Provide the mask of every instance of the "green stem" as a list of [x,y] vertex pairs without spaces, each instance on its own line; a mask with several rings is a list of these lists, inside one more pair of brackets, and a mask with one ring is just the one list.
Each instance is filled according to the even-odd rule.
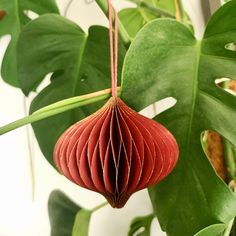
[[104,202],[106,203],[103,203],[97,206],[90,211],[93,213],[96,211],[97,211],[102,208],[108,205],[108,202]]
[[233,147],[233,151],[234,161],[236,164],[236,147]]
[[207,137],[208,135],[208,131],[204,131],[201,135],[201,142],[204,152],[207,153],[208,145]]
[[229,180],[229,181],[234,180],[236,179],[236,165],[233,149],[232,145],[225,139],[223,139],[224,149],[225,163],[226,161],[227,172]]
[[[235,236],[235,228],[236,218],[233,218],[229,223],[223,235],[224,236]],[[236,192],[236,181],[234,180],[233,180],[229,183],[229,186],[232,190],[235,194]]]
[[[35,173],[34,169],[33,154],[32,145],[30,137],[30,131],[29,127],[26,127],[27,143],[28,148],[29,164],[30,173],[31,187],[31,191],[32,201],[36,200],[35,199]],[[25,96],[24,98],[24,114],[26,117],[27,113],[27,101]]]
[[235,217],[233,224],[231,232],[232,235],[230,236],[236,236],[236,219]]
[[140,7],[146,8],[147,9],[151,12],[157,16],[163,15],[164,16],[172,18],[175,18],[175,16],[166,11],[163,10],[157,7],[155,7],[148,3],[142,0],[127,0],[136,4]]
[[228,225],[223,235],[224,236],[230,236],[231,231],[233,226],[234,220],[233,218]]
[[[131,39],[129,35],[121,21],[118,18],[118,27],[119,33],[123,41],[126,45],[129,45],[132,40]],[[108,11],[107,0],[96,0],[96,2],[101,9],[107,17]]]
[[176,16],[176,20],[182,22],[184,22],[184,14],[185,16],[184,11],[183,5],[181,0],[175,0]]
[[75,97],[63,100],[50,105],[36,111],[33,114],[4,126],[0,128],[0,135],[1,135],[25,125],[31,123],[53,116],[76,108],[100,101],[108,99],[111,95],[111,89],[105,89],[107,90],[102,90],[97,92],[85,95]]
[[[229,180],[229,183],[232,180],[236,180],[236,155],[235,149],[231,144],[229,141],[224,138],[223,139],[224,151],[224,155],[226,164],[227,172]],[[222,88],[225,89],[229,88],[229,81],[224,81],[222,85]]]

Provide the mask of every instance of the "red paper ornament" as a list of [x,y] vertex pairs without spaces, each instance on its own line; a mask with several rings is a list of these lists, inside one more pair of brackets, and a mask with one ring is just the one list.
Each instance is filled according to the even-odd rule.
[[[112,207],[120,208],[123,207],[131,195],[135,192],[153,185],[159,182],[170,173],[176,164],[178,157],[178,146],[174,138],[168,130],[158,123],[139,114],[127,106],[121,99],[117,97],[117,78],[118,32],[118,20],[117,13],[111,4],[111,0],[107,0],[108,2],[110,42],[111,79],[112,85],[112,97],[102,108],[92,115],[70,127],[59,139],[56,144],[54,151],[54,160],[60,172],[73,182],[82,187],[95,191],[104,195]],[[113,41],[112,20],[112,9],[114,13],[114,32],[115,36]]]
[[95,191],[104,195],[112,207],[120,208],[123,207],[131,195],[135,192],[153,185],[159,182],[171,172],[177,162],[178,156],[178,146],[173,136],[168,130],[158,123],[141,115],[130,108],[119,98],[112,97],[102,108],[92,115],[69,128],[60,138],[55,147],[54,160],[60,172],[73,182],[82,187]]

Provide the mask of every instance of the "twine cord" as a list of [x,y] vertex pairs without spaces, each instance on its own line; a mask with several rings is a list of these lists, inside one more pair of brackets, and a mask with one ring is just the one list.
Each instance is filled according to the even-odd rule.
[[[117,86],[118,60],[118,17],[117,13],[115,9],[112,5],[111,0],[106,0],[108,1],[108,5],[109,25],[109,30],[110,50],[110,65],[111,75],[112,91],[112,95],[113,97],[117,97]],[[114,34],[113,31],[113,12],[114,14]]]

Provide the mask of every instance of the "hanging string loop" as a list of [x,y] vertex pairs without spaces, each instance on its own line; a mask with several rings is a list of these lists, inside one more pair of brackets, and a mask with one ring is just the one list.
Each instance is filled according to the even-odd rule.
[[[117,97],[117,87],[118,59],[118,16],[117,12],[113,6],[111,2],[111,0],[107,0],[108,6],[108,11],[109,25],[109,29],[110,49],[110,63],[111,77],[112,91],[112,95],[113,97]],[[114,25],[113,22],[113,13],[114,15]],[[113,27],[114,29],[114,34],[113,31]]]

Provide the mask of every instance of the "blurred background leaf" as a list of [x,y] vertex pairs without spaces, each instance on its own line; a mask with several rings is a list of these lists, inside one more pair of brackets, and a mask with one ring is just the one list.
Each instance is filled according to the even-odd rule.
[[73,227],[72,236],[88,236],[89,234],[89,229],[90,217],[91,219],[92,212],[88,210],[83,209],[77,213],[74,225]]
[[59,13],[55,0],[39,0],[41,1],[33,0],[20,0],[16,1],[10,0],[0,0],[0,11],[4,12],[4,16],[0,19],[0,37],[6,35],[11,35],[11,40],[4,56],[1,68],[1,75],[5,82],[9,84],[17,87],[19,86],[17,78],[17,69],[16,48],[17,41],[20,33],[25,24],[27,24],[31,19],[27,15],[29,11],[41,15],[47,13]]
[[150,21],[156,19],[156,18],[167,17],[175,18],[175,5],[174,0],[143,0],[145,1],[137,0],[129,0],[129,1],[134,3],[137,7],[130,8],[126,8],[120,11],[119,14],[119,18],[125,27],[131,38],[133,39],[141,28]]
[[77,213],[83,210],[83,209],[76,204],[71,200],[62,192],[59,190],[55,190],[50,194],[48,202],[48,210],[51,228],[51,236],[70,236],[72,235],[72,231]]

